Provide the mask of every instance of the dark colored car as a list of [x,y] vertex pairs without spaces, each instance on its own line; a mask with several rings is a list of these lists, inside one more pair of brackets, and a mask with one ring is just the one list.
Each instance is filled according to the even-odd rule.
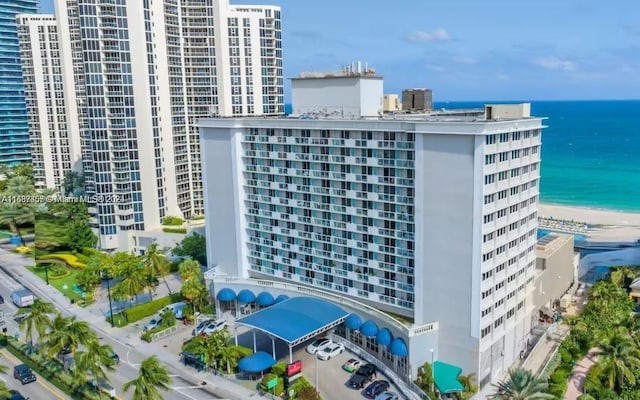
[[5,399],[8,400],[29,400],[29,398],[25,398],[19,391],[15,390],[10,390],[10,396]]
[[114,352],[111,352],[109,356],[115,363],[117,366],[120,362],[120,360],[119,355]]
[[374,364],[366,364],[359,368],[351,377],[347,383],[347,387],[348,386],[355,389],[363,389],[367,383],[373,380],[375,375],[376,375],[377,369]]
[[5,301],[2,295],[0,295],[0,304],[4,304],[5,302]]
[[23,313],[16,313],[13,318],[15,322],[19,323],[25,319],[30,315],[30,312],[27,312]]
[[383,380],[379,380],[372,383],[366,388],[364,392],[364,396],[370,399],[375,399],[377,395],[378,395],[389,389],[390,385],[387,381]]
[[14,378],[19,380],[23,385],[36,381],[36,376],[30,368],[24,364],[21,364],[14,367]]

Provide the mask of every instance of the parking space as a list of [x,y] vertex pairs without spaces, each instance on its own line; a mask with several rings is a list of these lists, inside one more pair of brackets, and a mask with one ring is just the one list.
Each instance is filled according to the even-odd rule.
[[[364,366],[366,362],[345,350],[343,353],[327,361],[317,360],[318,370],[318,385],[322,398],[331,399],[360,400],[364,399],[363,390],[356,390],[348,387],[347,383],[352,374],[342,369],[342,365],[352,358],[360,360]],[[294,359],[303,361],[303,374],[308,381],[315,386],[316,357],[306,352],[303,347],[294,354]],[[378,372],[377,380],[386,380],[392,384],[389,390],[396,393],[400,393],[397,387],[391,383],[393,381]]]

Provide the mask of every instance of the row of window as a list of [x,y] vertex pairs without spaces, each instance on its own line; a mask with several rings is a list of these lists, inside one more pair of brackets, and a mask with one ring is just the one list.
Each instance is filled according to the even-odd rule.
[[497,134],[487,135],[485,139],[486,144],[494,144],[498,142],[502,143],[506,143],[510,141],[516,141],[522,139],[527,139],[531,137],[535,138],[540,135],[540,130],[539,129],[535,130],[519,131],[509,133],[505,133]]

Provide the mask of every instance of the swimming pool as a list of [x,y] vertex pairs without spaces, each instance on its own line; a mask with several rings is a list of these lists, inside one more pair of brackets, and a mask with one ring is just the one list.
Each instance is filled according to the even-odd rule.
[[589,237],[583,234],[579,234],[567,232],[557,231],[546,229],[538,229],[537,232],[537,238],[539,239],[545,236],[553,233],[566,234],[570,234],[574,236],[574,240],[577,241],[587,241]]

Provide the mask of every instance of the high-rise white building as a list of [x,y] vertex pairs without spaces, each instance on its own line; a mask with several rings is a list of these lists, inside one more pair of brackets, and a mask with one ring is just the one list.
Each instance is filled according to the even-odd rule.
[[63,64],[74,70],[75,92],[88,194],[97,196],[100,201],[91,205],[99,231],[100,245],[103,249],[115,249],[126,245],[128,232],[158,228],[164,217],[171,215],[188,217],[203,214],[202,177],[197,120],[203,117],[218,116],[279,114],[284,112],[280,18],[280,8],[268,6],[230,6],[227,1],[201,0],[112,0],[86,4],[76,0],[60,0],[55,3],[60,35],[69,40],[63,46]]
[[[484,110],[387,115],[371,118],[320,115],[298,118],[284,117],[261,119],[243,118],[201,120],[208,254],[209,266],[220,278],[214,286],[215,291],[234,285],[233,289],[275,290],[295,295],[314,289],[370,307],[367,317],[389,328],[394,337],[407,342],[408,352],[377,345],[370,331],[347,330],[346,336],[403,374],[416,377],[417,367],[434,358],[460,366],[464,372],[477,374],[481,387],[498,378],[514,363],[526,347],[534,316],[531,293],[535,271],[541,119],[530,116],[529,105],[486,106]],[[350,311],[361,313],[365,306]]]
[[20,48],[31,145],[31,157],[36,188],[50,188],[59,189],[66,174],[70,171],[82,172],[81,147],[77,111],[74,103],[69,104],[70,99],[66,94],[64,82],[72,81],[73,72],[63,69],[61,59],[60,38],[54,16],[41,14],[18,14],[17,19]]

